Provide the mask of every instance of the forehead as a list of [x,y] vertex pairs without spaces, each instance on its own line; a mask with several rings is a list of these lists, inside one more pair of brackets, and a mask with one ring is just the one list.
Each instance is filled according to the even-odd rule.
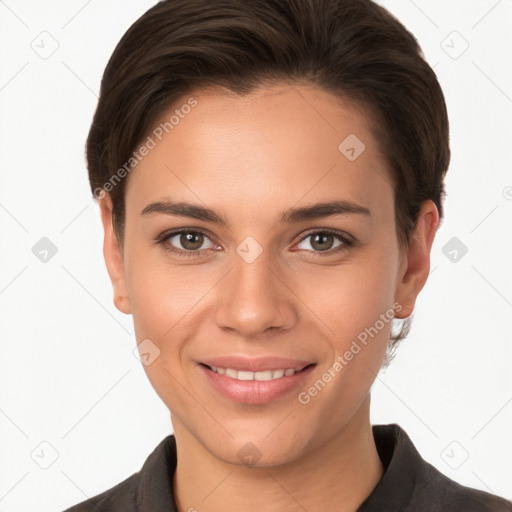
[[[255,205],[255,211],[283,210],[302,199],[307,203],[340,197],[376,208],[388,208],[393,193],[383,156],[371,131],[371,119],[353,103],[311,86],[276,85],[241,96],[216,90],[201,91],[182,98],[159,121],[150,135],[156,144],[130,174],[126,195],[127,209],[131,206],[140,212],[149,202],[164,198],[208,203],[209,207],[222,210],[243,205]],[[196,103],[192,108],[179,108],[191,99]],[[162,130],[173,114],[173,123]]]

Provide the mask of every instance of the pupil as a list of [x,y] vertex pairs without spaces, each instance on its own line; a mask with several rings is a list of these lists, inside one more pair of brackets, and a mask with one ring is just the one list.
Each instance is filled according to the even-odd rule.
[[195,250],[199,248],[202,244],[202,235],[198,233],[185,233],[187,234],[182,234],[180,238],[180,242],[182,246],[189,250]]
[[[313,239],[312,246],[321,250],[325,250],[330,248],[332,245],[332,235],[326,234],[316,234]],[[327,238],[331,238],[331,243],[330,245],[329,243],[327,248],[326,246],[321,244],[317,247],[315,247],[315,243],[316,245],[319,238],[322,242],[325,242]]]

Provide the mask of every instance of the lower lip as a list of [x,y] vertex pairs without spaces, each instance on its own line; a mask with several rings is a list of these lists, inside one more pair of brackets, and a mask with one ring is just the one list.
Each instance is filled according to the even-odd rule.
[[313,369],[315,365],[309,366],[303,370],[290,376],[286,376],[268,381],[264,381],[248,380],[246,381],[234,379],[218,373],[214,372],[201,364],[198,365],[212,387],[226,397],[233,401],[240,403],[256,405],[269,403],[290,393],[300,385]]

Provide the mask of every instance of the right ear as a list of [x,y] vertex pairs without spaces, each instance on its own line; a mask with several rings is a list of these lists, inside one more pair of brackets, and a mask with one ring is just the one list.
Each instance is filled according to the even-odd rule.
[[128,295],[123,257],[123,250],[114,230],[113,223],[113,208],[111,198],[109,194],[105,194],[102,198],[98,200],[104,232],[103,252],[107,270],[113,286],[114,298],[114,303],[117,309],[126,314],[131,314],[131,308]]

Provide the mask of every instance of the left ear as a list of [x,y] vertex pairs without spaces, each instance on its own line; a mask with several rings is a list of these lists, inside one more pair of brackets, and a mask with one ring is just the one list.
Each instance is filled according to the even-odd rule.
[[406,318],[413,312],[417,296],[425,284],[429,275],[430,269],[430,255],[431,249],[439,223],[439,213],[435,203],[431,200],[427,200],[421,203],[415,229],[411,235],[409,247],[402,256],[402,262],[399,273],[399,279],[396,291],[395,300],[403,307],[395,313],[395,318]]

